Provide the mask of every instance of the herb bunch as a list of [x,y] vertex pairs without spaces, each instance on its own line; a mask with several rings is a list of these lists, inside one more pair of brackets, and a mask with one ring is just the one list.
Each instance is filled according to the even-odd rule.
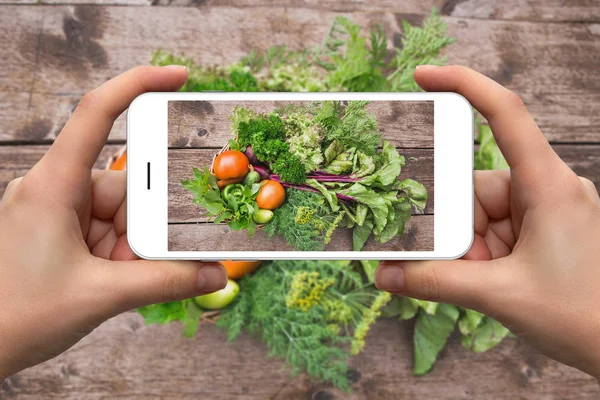
[[369,327],[374,321],[374,317],[389,299],[381,296],[371,283],[365,281],[359,266],[349,261],[278,261],[262,267],[256,272],[240,281],[243,288],[233,305],[222,311],[216,325],[227,331],[229,340],[234,340],[244,330],[266,343],[270,350],[270,355],[284,359],[294,374],[306,371],[312,378],[333,384],[343,390],[350,390],[347,361],[351,354],[348,350],[349,345],[358,353],[364,346],[364,338]]

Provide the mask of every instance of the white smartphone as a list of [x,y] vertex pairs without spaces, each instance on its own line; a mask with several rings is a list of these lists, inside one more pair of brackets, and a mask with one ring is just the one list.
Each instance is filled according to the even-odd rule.
[[473,111],[467,100],[454,93],[205,93],[149,93],[136,98],[129,108],[127,117],[128,133],[127,163],[128,179],[127,211],[129,244],[135,253],[146,259],[246,260],[301,259],[451,259],[461,257],[473,242]]

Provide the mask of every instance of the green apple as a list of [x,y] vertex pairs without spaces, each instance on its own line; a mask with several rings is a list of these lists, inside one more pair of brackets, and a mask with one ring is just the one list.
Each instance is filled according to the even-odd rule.
[[222,309],[231,303],[235,298],[239,292],[240,289],[238,284],[234,280],[229,280],[225,288],[221,290],[206,295],[195,297],[194,300],[198,306],[203,309],[212,310]]

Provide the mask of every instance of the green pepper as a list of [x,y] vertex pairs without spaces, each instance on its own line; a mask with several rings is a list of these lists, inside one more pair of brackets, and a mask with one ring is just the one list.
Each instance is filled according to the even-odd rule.
[[243,200],[244,197],[243,194],[244,185],[240,184],[231,184],[226,186],[222,193],[222,198],[227,202],[235,201],[237,202]]

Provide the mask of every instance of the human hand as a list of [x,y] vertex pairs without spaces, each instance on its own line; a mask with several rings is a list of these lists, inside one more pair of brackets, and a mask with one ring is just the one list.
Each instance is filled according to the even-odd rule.
[[471,248],[462,260],[444,261],[384,262],[375,273],[378,288],[404,296],[453,304],[479,311],[496,319],[517,335],[523,337],[542,352],[559,361],[580,369],[596,377],[600,377],[600,252],[600,199],[592,181],[578,177],[555,153],[517,95],[475,71],[459,66],[437,67],[422,66],[415,71],[415,79],[426,91],[452,91],[463,95],[488,121],[500,148],[511,167],[510,171],[475,171],[475,238]]
[[84,96],[71,117],[47,153],[25,176],[10,182],[0,204],[0,339],[0,380],[20,370],[51,358],[66,350],[107,319],[127,310],[153,303],[178,300],[205,294],[224,288],[227,282],[226,272],[220,265],[191,262],[137,260],[126,241],[126,174],[119,171],[91,171],[106,140],[114,121],[138,95],[150,91],[175,91],[188,79],[185,66],[167,67],[137,67],[118,76]]

